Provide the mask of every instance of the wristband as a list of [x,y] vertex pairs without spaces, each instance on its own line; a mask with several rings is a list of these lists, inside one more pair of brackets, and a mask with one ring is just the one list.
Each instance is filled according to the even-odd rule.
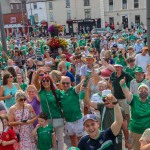
[[125,82],[123,85],[120,86],[125,89],[127,88],[126,83]]
[[117,100],[116,102],[112,102],[113,105],[115,105],[119,102]]

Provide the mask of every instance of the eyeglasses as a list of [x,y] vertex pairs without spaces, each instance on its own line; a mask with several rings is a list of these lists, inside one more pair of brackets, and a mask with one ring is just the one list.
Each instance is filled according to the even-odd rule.
[[51,81],[49,80],[43,80],[41,81],[45,83],[46,81],[47,83]]
[[34,93],[36,91],[27,91],[30,93]]
[[67,84],[68,85],[71,83],[69,82],[62,82],[63,85]]
[[26,101],[26,98],[20,98],[19,101]]

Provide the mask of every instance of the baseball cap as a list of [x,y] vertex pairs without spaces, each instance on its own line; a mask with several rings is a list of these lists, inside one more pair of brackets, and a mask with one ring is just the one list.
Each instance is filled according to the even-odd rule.
[[117,44],[113,44],[112,48],[113,47],[118,48]]
[[83,119],[83,124],[88,120],[98,121],[97,117],[93,114],[88,114],[84,116]]
[[140,67],[139,67],[135,69],[134,73],[144,73],[143,69]]
[[118,67],[116,66],[120,67],[124,67],[120,64],[118,63],[113,66]]
[[145,87],[148,91],[149,89],[149,88],[146,84],[142,83],[138,86],[138,91],[141,87]]

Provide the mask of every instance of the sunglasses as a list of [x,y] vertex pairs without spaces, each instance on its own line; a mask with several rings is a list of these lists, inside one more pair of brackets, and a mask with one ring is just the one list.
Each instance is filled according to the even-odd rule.
[[12,74],[11,76],[10,74],[9,78],[13,78]]
[[45,65],[36,65],[39,67],[43,67]]
[[47,83],[51,81],[49,80],[43,80],[41,81],[45,83],[46,81]]
[[18,100],[20,101],[26,101],[26,98],[22,98],[20,99]]
[[46,74],[39,74],[39,76],[44,76]]
[[69,82],[62,82],[63,85],[67,84],[68,85],[71,83]]
[[95,51],[91,51],[89,52],[93,52]]

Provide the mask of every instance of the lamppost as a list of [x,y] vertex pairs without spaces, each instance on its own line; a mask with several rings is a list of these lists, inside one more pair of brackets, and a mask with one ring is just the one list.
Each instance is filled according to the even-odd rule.
[[146,4],[147,12],[147,43],[149,50],[149,56],[150,54],[150,0],[147,0]]
[[5,33],[4,24],[3,18],[1,4],[1,0],[0,3],[0,25],[1,37],[3,52],[4,50],[7,55],[7,50],[6,37]]

